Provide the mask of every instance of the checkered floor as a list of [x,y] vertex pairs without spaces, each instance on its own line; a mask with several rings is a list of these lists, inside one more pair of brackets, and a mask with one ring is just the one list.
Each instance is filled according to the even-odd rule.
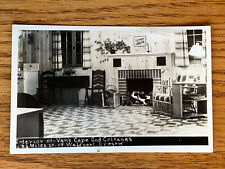
[[55,137],[99,136],[142,136],[165,135],[186,135],[184,136],[193,135],[199,135],[197,136],[207,135],[208,130],[207,123],[207,118],[185,119],[175,119],[165,114],[153,114],[153,110],[152,107],[134,106],[121,106],[114,109],[110,108],[86,107],[85,108],[68,105],[53,105],[55,106],[45,107],[44,110],[44,137],[52,138]]

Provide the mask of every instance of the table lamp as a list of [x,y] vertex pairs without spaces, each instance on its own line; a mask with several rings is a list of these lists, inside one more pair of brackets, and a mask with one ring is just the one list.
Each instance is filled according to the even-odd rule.
[[202,46],[200,45],[198,44],[200,43],[196,43],[196,45],[193,45],[190,50],[189,52],[190,58],[190,59],[197,60],[201,60],[201,58],[205,57],[205,52]]

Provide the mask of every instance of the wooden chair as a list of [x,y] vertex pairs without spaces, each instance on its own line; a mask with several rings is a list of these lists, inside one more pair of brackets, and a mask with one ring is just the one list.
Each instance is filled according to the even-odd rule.
[[31,95],[26,93],[18,93],[17,96],[17,107],[20,108],[41,108],[41,106],[39,102],[34,98],[35,97]]
[[[102,97],[102,93],[104,93],[105,89],[105,71],[103,70],[96,70],[94,71],[93,69],[92,74],[92,87],[90,88],[86,88],[86,92],[85,101],[86,102],[90,103],[91,100],[91,104],[95,104],[94,101],[95,99],[95,101],[99,99],[100,101]],[[91,99],[90,101],[89,96],[88,91],[91,90]],[[97,97],[99,98],[94,98]]]
[[[40,83],[40,89],[39,87],[40,91],[40,99],[41,103],[45,103],[49,104],[50,103],[54,103],[55,97],[54,84],[52,84],[48,81],[48,77],[53,77],[55,76],[55,72],[51,71],[44,71],[46,72],[42,72]],[[48,95],[48,100],[46,103],[45,96]]]

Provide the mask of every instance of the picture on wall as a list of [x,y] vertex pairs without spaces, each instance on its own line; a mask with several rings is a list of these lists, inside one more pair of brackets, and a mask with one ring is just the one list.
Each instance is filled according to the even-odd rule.
[[146,46],[146,36],[134,36],[134,45],[135,47]]

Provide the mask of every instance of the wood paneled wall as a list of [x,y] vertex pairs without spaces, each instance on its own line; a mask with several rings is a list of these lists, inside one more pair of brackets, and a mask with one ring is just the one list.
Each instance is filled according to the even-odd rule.
[[23,31],[21,35],[20,36],[20,41],[21,41],[19,49],[21,48],[23,49],[19,56],[21,59],[22,63],[40,63],[39,68],[40,72],[44,71],[49,70],[51,69],[52,53],[52,38],[51,40],[52,34],[51,35],[50,31]]

